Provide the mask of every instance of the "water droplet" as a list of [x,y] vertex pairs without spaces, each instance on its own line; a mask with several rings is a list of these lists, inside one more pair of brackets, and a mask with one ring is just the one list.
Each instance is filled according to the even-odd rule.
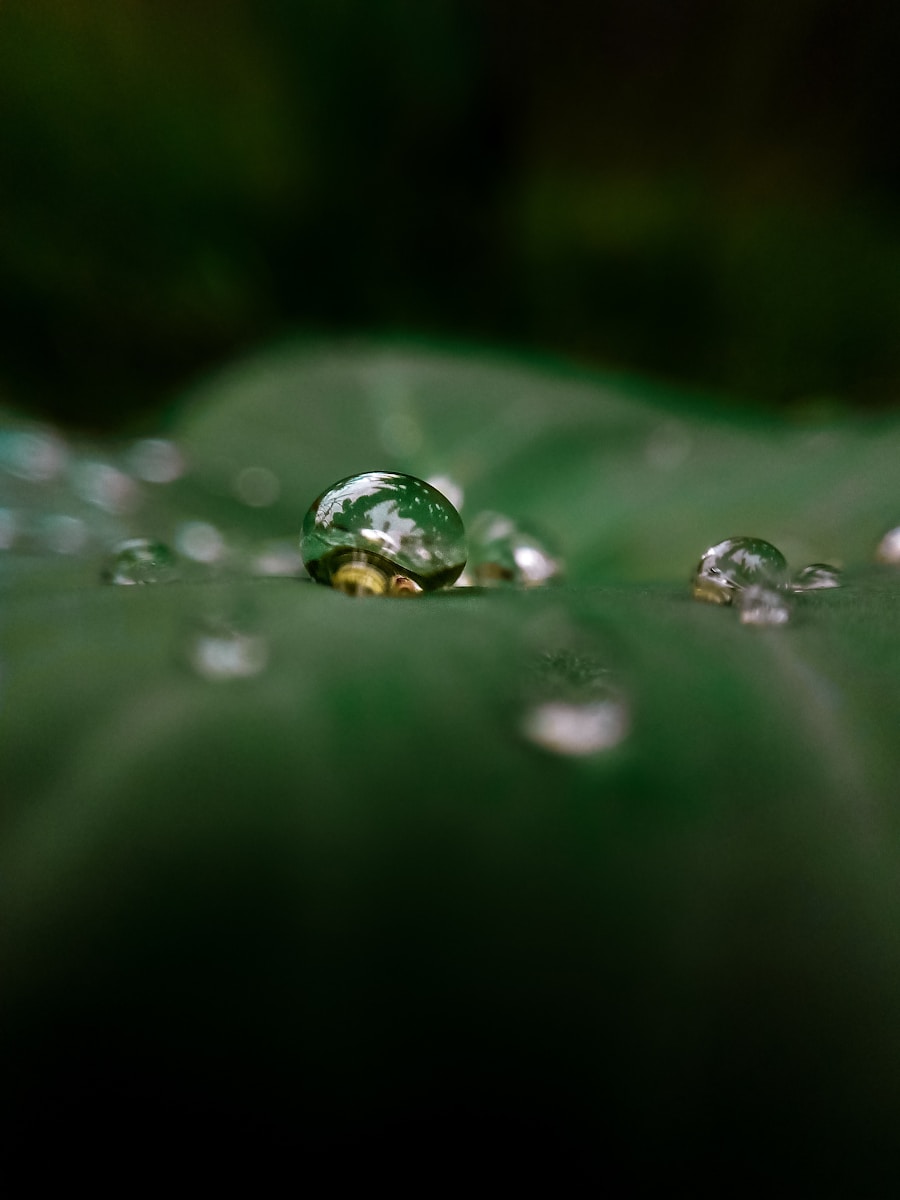
[[250,569],[252,574],[260,576],[297,576],[301,570],[303,563],[299,552],[292,542],[281,540],[274,540],[264,543],[256,550],[251,560]]
[[177,564],[174,555],[164,544],[145,538],[133,538],[122,542],[114,548],[102,577],[106,582],[119,585],[137,585],[174,582],[178,577]]
[[795,574],[791,586],[793,591],[798,592],[836,588],[842,586],[841,569],[829,564],[813,563],[804,567]]
[[530,586],[541,586],[561,577],[563,570],[562,560],[548,548],[544,541],[506,516],[495,512],[483,512],[476,517],[469,530],[470,544],[469,570],[475,583],[481,586],[495,586],[508,583]]
[[763,585],[754,584],[746,587],[741,591],[737,602],[741,624],[765,627],[779,626],[787,624],[791,617],[790,601],[784,591]]
[[188,521],[181,524],[176,531],[175,544],[179,553],[193,561],[205,564],[211,564],[220,560],[225,552],[225,541],[220,531],[212,524],[201,521]]
[[8,550],[12,548],[15,542],[18,530],[18,519],[15,513],[9,509],[4,508],[0,510],[0,550]]
[[299,549],[311,578],[353,595],[408,594],[407,582],[426,592],[449,585],[457,578],[466,562],[465,533],[461,518],[447,498],[424,481],[405,474],[371,472],[341,480],[314,501],[304,520]]
[[613,749],[626,739],[631,729],[630,706],[608,668],[593,655],[566,650],[542,656],[527,689],[527,703],[520,727],[521,734],[530,742],[549,752],[569,757],[588,757]]
[[127,455],[130,468],[137,477],[147,482],[158,484],[172,483],[184,474],[186,466],[183,455],[175,443],[164,439],[149,438],[136,441]]
[[900,527],[896,527],[887,532],[880,541],[876,550],[876,561],[890,565],[900,565]]
[[188,647],[188,660],[193,670],[203,678],[216,682],[224,682],[258,676],[265,668],[268,661],[268,643],[262,636],[245,632],[222,620],[209,619],[193,634]]
[[696,570],[693,582],[693,596],[697,599],[718,604],[731,604],[740,590],[755,584],[777,587],[783,586],[786,578],[787,563],[779,550],[768,542],[756,538],[738,537],[727,539],[713,546],[704,553]]
[[54,479],[61,473],[68,456],[68,450],[61,438],[50,432],[37,432],[18,431],[3,434],[0,438],[0,464],[13,476],[36,483],[45,483]]
[[266,507],[272,505],[280,495],[281,485],[276,475],[266,467],[258,466],[249,466],[239,471],[234,478],[234,492],[240,500],[251,507]]
[[84,521],[79,518],[64,514],[52,514],[42,518],[39,524],[38,536],[39,542],[51,552],[66,555],[75,555],[81,552],[88,540],[88,530]]
[[125,473],[106,463],[94,461],[81,461],[73,466],[71,474],[73,487],[77,495],[89,503],[110,513],[119,514],[132,511],[136,505],[139,497],[137,488],[133,479]]

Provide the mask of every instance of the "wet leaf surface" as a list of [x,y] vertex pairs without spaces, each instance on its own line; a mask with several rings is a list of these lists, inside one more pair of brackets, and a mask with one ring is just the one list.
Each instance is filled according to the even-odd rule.
[[[193,466],[186,478],[154,493],[136,532],[168,539],[184,518],[214,522],[229,543],[297,535],[308,503],[335,479],[370,468],[449,476],[464,490],[463,519],[487,508],[542,525],[564,548],[567,582],[534,590],[460,588],[409,601],[355,600],[295,577],[251,579],[232,565],[163,586],[100,586],[101,558],[4,553],[0,563],[0,871],[7,1064],[25,1129],[72,1104],[106,1122],[153,1096],[175,1114],[280,1138],[300,1125],[319,1148],[402,1129],[425,1141],[453,1121],[496,1136],[496,1153],[535,1134],[568,1155],[638,1156],[647,1141],[685,1165],[715,1151],[736,1162],[754,1141],[753,1175],[783,1161],[803,1179],[881,1162],[891,1149],[900,1108],[898,780],[900,776],[900,571],[867,565],[881,533],[896,522],[897,424],[808,430],[722,422],[688,402],[630,382],[598,380],[476,357],[352,347],[278,351],[227,373],[190,399],[172,433]],[[844,564],[844,586],[800,595],[786,627],[746,628],[733,610],[691,601],[689,579],[702,550],[732,533],[760,536],[783,549],[793,570],[812,560]],[[588,755],[555,753],[524,732],[550,662],[557,700],[611,683],[627,705],[627,733]],[[266,467],[281,483],[276,503],[247,507],[226,485],[244,467]],[[192,646],[211,623],[233,647],[222,678],[198,668]]]

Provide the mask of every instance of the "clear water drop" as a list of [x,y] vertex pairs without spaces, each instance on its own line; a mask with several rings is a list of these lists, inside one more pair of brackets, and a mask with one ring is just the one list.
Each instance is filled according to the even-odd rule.
[[404,595],[450,586],[463,570],[467,554],[465,532],[461,518],[448,499],[425,481],[405,474],[370,472],[340,480],[314,501],[304,519],[300,543],[303,562],[313,579],[355,596]]
[[791,602],[783,590],[763,585],[754,584],[746,587],[741,591],[737,602],[740,622],[745,625],[759,627],[774,627],[786,625],[791,619]]
[[631,709],[622,687],[605,662],[596,655],[579,650],[565,649],[541,655],[526,685],[524,710],[520,722],[520,733],[528,741],[546,751],[566,757],[590,757],[613,749],[627,738],[631,729]]
[[178,528],[175,535],[175,543],[177,551],[186,558],[202,564],[212,564],[221,560],[225,553],[226,545],[221,532],[213,525],[207,522],[197,520],[183,522]]
[[237,498],[247,505],[253,507],[267,507],[275,503],[281,493],[281,484],[274,472],[264,466],[249,466],[238,471],[234,478],[234,490]]
[[474,519],[469,530],[470,554],[468,569],[473,582],[480,586],[496,586],[504,584],[515,584],[528,587],[542,586],[560,578],[563,573],[563,561],[542,539],[507,516],[494,512],[482,512]]
[[889,565],[900,565],[900,525],[885,533],[878,545],[875,555],[876,561]]
[[103,581],[117,585],[140,585],[174,582],[178,577],[177,561],[171,551],[162,543],[145,538],[132,538],[119,543],[112,552],[103,573]]
[[610,700],[578,704],[556,701],[535,705],[525,715],[522,727],[523,734],[530,742],[556,754],[579,757],[592,755],[614,748],[626,738],[630,724],[626,706],[619,700]]
[[174,442],[158,438],[146,438],[135,442],[129,451],[128,460],[130,470],[143,481],[158,484],[168,484],[174,482],[184,474],[186,466],[182,453]]
[[829,564],[819,563],[812,563],[802,568],[794,575],[791,585],[792,590],[796,592],[802,592],[835,588],[842,586],[842,574],[839,568]]
[[189,664],[198,675],[213,682],[224,682],[255,677],[265,670],[269,657],[268,643],[264,637],[235,627],[223,620],[208,619],[194,633],[189,642],[187,653]]
[[736,537],[726,539],[709,548],[702,557],[694,575],[692,590],[695,599],[723,605],[731,604],[742,589],[755,585],[762,585],[772,588],[783,587],[786,581],[787,565],[783,555],[776,547],[761,539],[748,537]]

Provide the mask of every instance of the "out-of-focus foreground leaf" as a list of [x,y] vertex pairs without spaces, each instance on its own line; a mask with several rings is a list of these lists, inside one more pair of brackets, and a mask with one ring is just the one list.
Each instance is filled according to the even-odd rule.
[[[348,347],[276,351],[223,374],[187,402],[173,433],[193,466],[187,478],[158,492],[133,519],[135,529],[167,538],[185,517],[216,523],[231,545],[296,534],[308,502],[336,478],[371,468],[450,479],[464,491],[464,519],[488,507],[540,525],[564,550],[568,582],[534,591],[458,589],[413,601],[356,601],[295,578],[253,578],[227,569],[162,587],[99,587],[99,559],[4,555],[0,640],[4,1045],[19,1119],[33,1133],[52,1115],[142,1137],[148,1118],[327,1151],[367,1138],[399,1148],[455,1130],[457,1154],[477,1143],[525,1168],[541,1147],[590,1169],[613,1160],[706,1170],[725,1160],[751,1177],[870,1179],[893,1148],[900,1109],[898,823],[898,575],[868,566],[877,537],[896,520],[897,423],[798,429],[722,420],[653,387],[450,353]],[[686,579],[708,544],[744,532],[775,541],[796,567],[818,558],[847,564],[845,587],[800,598],[790,626],[762,631],[741,626],[734,612],[691,602]],[[576,758],[540,750],[522,734],[535,664],[560,652],[602,665],[615,679],[628,711],[628,735],[596,754]],[[266,647],[265,669],[215,682],[191,667],[192,646],[210,619],[246,628]],[[246,467],[266,467],[282,485],[276,504],[254,509],[234,499],[232,481]]]

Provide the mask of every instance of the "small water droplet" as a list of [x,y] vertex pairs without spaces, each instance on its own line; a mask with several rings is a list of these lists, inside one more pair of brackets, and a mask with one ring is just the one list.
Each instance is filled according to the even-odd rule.
[[470,551],[468,569],[476,584],[482,586],[496,586],[504,584],[516,584],[524,586],[542,586],[560,578],[563,572],[562,559],[550,549],[542,539],[503,514],[492,512],[482,512],[474,519],[469,530]]
[[568,649],[542,655],[526,686],[526,704],[520,727],[521,734],[530,742],[549,752],[569,757],[589,757],[612,749],[626,740],[631,728],[630,705],[609,668],[594,655]]
[[61,472],[68,458],[68,450],[62,439],[49,431],[19,431],[4,433],[0,438],[0,463],[11,475],[35,483],[46,483],[56,478]]
[[250,466],[239,470],[234,479],[234,492],[241,501],[251,507],[266,507],[275,503],[281,493],[281,484],[274,472],[263,466]]
[[786,578],[787,564],[781,552],[771,544],[758,538],[737,537],[727,539],[709,548],[701,558],[693,578],[693,595],[696,599],[723,605],[731,604],[742,589],[757,584],[775,588],[783,586]]
[[900,565],[900,526],[892,529],[885,534],[879,543],[875,553],[876,561],[890,565]]
[[71,473],[73,489],[79,497],[87,502],[111,514],[122,514],[133,510],[138,500],[138,491],[134,480],[129,476],[112,465],[96,461],[82,461],[73,465]]
[[210,564],[217,562],[225,555],[225,541],[220,531],[212,524],[202,521],[188,521],[181,524],[176,531],[175,544],[178,552],[187,558],[199,563]]
[[186,467],[184,458],[176,443],[164,439],[154,438],[146,438],[135,442],[128,454],[129,467],[137,477],[147,482],[158,484],[172,483],[184,474]]
[[103,572],[103,581],[118,585],[138,585],[174,582],[178,577],[177,564],[174,555],[164,544],[145,538],[132,538],[120,543],[115,547]]
[[64,514],[52,514],[42,518],[39,524],[38,539],[43,546],[54,554],[75,555],[81,552],[88,540],[88,530],[84,521],[79,518]]
[[784,591],[763,585],[754,584],[746,587],[741,591],[737,602],[741,624],[759,627],[781,626],[789,622],[791,615],[790,601]]
[[842,574],[839,568],[829,564],[819,563],[813,563],[804,567],[795,574],[791,586],[793,591],[798,592],[836,588],[842,585]]
[[223,682],[254,677],[262,673],[268,663],[268,643],[264,637],[241,630],[222,620],[209,619],[193,634],[188,647],[188,660],[194,671],[205,679],[215,682]]

